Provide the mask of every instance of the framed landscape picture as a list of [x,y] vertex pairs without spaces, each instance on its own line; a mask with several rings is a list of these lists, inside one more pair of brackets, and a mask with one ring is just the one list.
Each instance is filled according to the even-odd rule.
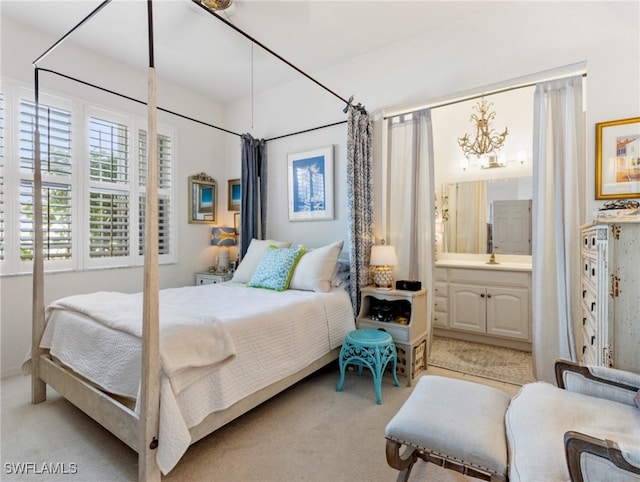
[[599,123],[596,124],[596,199],[615,199],[640,197],[640,117]]
[[288,155],[288,217],[290,221],[332,220],[334,216],[333,206],[334,202],[333,171],[333,145],[319,149]]
[[241,183],[240,179],[234,179],[228,181],[228,211],[240,211],[241,207]]

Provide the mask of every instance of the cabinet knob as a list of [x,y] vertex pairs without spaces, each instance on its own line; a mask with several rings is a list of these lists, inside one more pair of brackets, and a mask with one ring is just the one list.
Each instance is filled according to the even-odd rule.
[[596,303],[594,302],[592,302],[591,305],[591,311],[594,311]]
[[483,293],[479,295],[482,297],[480,298],[484,298],[485,296],[485,294]]
[[586,296],[587,291],[585,290],[583,290],[582,295],[584,299]]
[[584,326],[586,323],[586,317],[583,317],[583,318],[582,322]]
[[587,346],[586,348],[586,345],[583,345],[582,349],[582,353],[584,354],[586,350]]
[[593,345],[595,340],[595,336],[593,334],[591,337],[591,345]]
[[493,296],[491,294],[487,294],[487,298],[491,298]]

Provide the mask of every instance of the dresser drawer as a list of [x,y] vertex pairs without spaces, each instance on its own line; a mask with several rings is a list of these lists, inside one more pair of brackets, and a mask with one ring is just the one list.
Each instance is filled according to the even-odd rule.
[[445,281],[445,283],[448,279],[448,269],[446,268],[439,267],[435,267],[435,280],[438,281]]
[[448,318],[448,314],[443,312],[434,312],[433,316],[433,320],[434,326],[438,327],[447,328],[449,327]]
[[582,261],[582,268],[583,272],[582,275],[584,280],[586,280],[590,283],[595,286],[597,282],[598,271],[597,270],[597,261],[589,257],[583,256]]
[[446,297],[444,298],[448,297],[448,293],[449,287],[448,283],[436,281],[434,284],[434,288],[435,296]]
[[447,297],[435,296],[434,299],[434,311],[438,312],[442,312],[446,313],[448,310],[448,299]]
[[596,250],[597,242],[597,230],[593,229],[583,231],[582,236],[582,249],[587,252],[594,251]]

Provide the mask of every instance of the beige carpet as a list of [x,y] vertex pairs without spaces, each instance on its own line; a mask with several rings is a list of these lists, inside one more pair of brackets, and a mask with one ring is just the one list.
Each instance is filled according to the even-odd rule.
[[429,365],[499,381],[520,385],[535,381],[532,369],[532,353],[522,351],[442,337],[434,337],[429,358]]
[[[334,391],[338,376],[337,365],[331,365],[192,446],[164,481],[200,481],[233,482],[268,481],[355,482],[394,481],[398,473],[386,464],[384,432],[386,425],[412,391],[408,386],[395,387],[389,377],[385,377],[382,388],[383,405],[376,405],[370,374],[366,373],[360,378],[348,372],[342,393]],[[20,376],[1,380],[1,480],[6,481],[132,481],[137,479],[137,454],[50,389],[46,403],[35,405],[30,404],[30,379]],[[7,467],[31,461],[40,469],[44,463],[76,464],[77,474],[44,476],[40,474],[19,475],[8,472]],[[454,472],[419,461],[412,474],[411,481],[456,482],[474,480]],[[427,373],[465,378],[469,377],[430,367]],[[486,381],[513,395],[515,387]]]

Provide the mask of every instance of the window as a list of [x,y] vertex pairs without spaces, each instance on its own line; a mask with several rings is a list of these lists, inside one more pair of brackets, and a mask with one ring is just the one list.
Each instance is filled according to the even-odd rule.
[[[171,238],[170,234],[171,204],[172,168],[171,164],[172,154],[172,146],[171,137],[159,133],[158,139],[158,241],[159,255],[166,255],[170,253]],[[139,183],[141,191],[139,198],[139,255],[144,255],[145,216],[146,194],[147,151],[148,147],[147,140],[147,132],[141,129],[138,132]]]
[[91,117],[89,121],[90,180],[89,197],[89,257],[94,258],[106,258],[130,256],[130,202],[129,155],[129,130],[127,126],[119,123]]
[[[40,136],[40,150],[42,182],[43,230],[44,260],[63,259],[72,259],[72,237],[71,186],[72,162],[72,116],[71,111],[40,104],[38,117]],[[34,197],[33,190],[33,176],[35,164],[36,142],[35,134],[36,118],[35,103],[22,99],[19,106],[20,196],[20,209],[19,213],[20,237],[19,247],[21,261],[32,261],[34,256],[33,223]]]
[[[143,264],[148,141],[146,131],[138,127],[147,121],[125,113],[118,113],[91,106],[83,102],[41,94],[38,114],[27,90],[3,81],[3,92],[0,96],[0,262],[3,274],[31,272],[34,255],[34,176],[36,152],[36,116],[39,124],[42,186],[43,251],[46,271],[69,269],[134,266]],[[172,224],[173,210],[173,164],[175,133],[169,126],[159,126],[158,145],[159,180],[158,200],[159,214],[159,254],[161,263],[174,261]],[[15,120],[8,125],[5,112],[16,112]]]

